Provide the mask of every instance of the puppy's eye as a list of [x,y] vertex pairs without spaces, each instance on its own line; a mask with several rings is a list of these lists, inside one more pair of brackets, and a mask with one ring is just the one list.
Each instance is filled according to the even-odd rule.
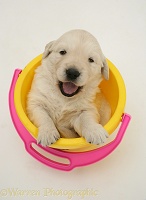
[[62,50],[59,52],[61,55],[65,55],[67,53],[66,50]]
[[91,64],[92,63],[94,62],[94,59],[90,57],[88,60]]

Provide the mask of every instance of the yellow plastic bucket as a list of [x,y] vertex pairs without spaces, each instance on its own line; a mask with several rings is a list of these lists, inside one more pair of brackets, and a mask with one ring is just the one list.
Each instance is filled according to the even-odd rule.
[[[112,113],[111,117],[107,124],[104,127],[107,131],[109,134],[113,133],[119,124],[121,120],[124,110],[126,99],[126,94],[125,85],[123,80],[119,72],[115,66],[114,67],[113,63],[108,60],[107,60],[110,71],[109,77],[110,77],[108,81],[104,80],[101,82],[100,87],[105,96],[109,102],[111,107]],[[15,86],[14,95],[14,102],[17,114],[20,120],[25,127],[34,138],[37,139],[38,134],[38,130],[30,120],[27,115],[26,110],[26,105],[27,95],[30,90],[32,81],[33,80],[34,72],[37,67],[41,65],[42,55],[42,54],[32,60],[22,71],[18,78]],[[50,147],[64,150],[75,151],[85,151],[97,148],[98,146],[87,143],[84,138],[80,137],[81,138],[61,138],[55,143],[50,146]]]

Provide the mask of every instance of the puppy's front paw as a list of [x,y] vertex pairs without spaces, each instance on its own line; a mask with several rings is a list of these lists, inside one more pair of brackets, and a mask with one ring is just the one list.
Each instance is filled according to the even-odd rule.
[[58,129],[52,128],[48,126],[42,125],[44,126],[40,126],[39,129],[37,141],[38,144],[40,144],[45,147],[50,145],[56,142],[60,137],[60,135],[58,131],[56,130]]
[[94,125],[86,127],[83,131],[82,134],[83,132],[83,137],[85,137],[86,141],[92,144],[97,144],[95,145],[100,144],[105,143],[105,142],[109,135],[106,131],[102,126],[101,124],[94,124]]

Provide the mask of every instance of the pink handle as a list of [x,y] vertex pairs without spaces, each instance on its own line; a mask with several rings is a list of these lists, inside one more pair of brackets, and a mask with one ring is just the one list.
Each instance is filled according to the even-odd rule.
[[[124,114],[122,118],[122,123],[115,139],[110,143],[98,149],[85,152],[66,152],[59,150],[47,147],[48,148],[44,148],[36,143],[36,139],[32,137],[32,136],[26,129],[22,123],[17,115],[15,108],[14,99],[14,93],[15,85],[17,81],[18,77],[22,70],[16,69],[14,73],[13,79],[11,85],[9,95],[9,104],[11,116],[15,127],[18,133],[24,142],[27,152],[35,158],[46,165],[60,170],[69,171],[76,167],[88,165],[92,163],[96,162],[104,158],[108,155],[118,146],[122,139],[127,128],[131,118],[129,114]],[[51,159],[47,158],[37,151],[33,146],[33,144],[37,145],[39,147],[49,153],[58,157],[65,158],[69,161],[69,164],[65,164],[60,162],[57,162]]]

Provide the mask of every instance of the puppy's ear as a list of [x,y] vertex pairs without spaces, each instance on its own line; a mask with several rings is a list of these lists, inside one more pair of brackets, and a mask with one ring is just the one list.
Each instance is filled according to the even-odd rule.
[[109,79],[109,68],[105,58],[104,59],[102,64],[104,65],[102,65],[101,72],[104,78],[107,80]]
[[46,45],[45,50],[43,54],[43,59],[47,57],[51,52],[52,51],[51,48],[53,45],[54,41],[52,41]]

